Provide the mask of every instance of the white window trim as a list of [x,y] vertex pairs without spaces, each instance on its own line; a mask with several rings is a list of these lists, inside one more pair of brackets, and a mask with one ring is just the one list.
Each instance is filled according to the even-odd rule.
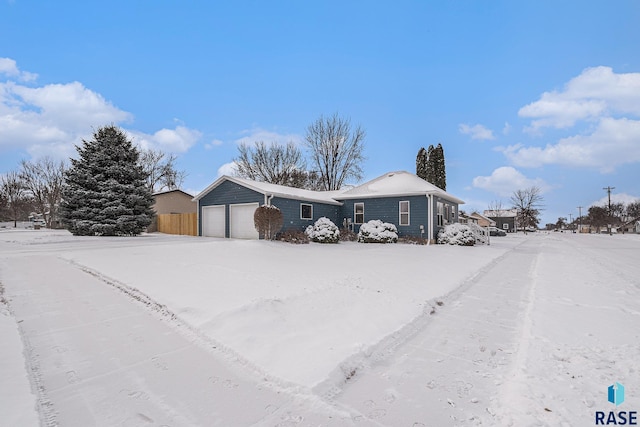
[[[410,201],[399,201],[399,225],[402,226],[409,226],[410,224]],[[407,205],[407,209],[406,213],[407,219],[407,223],[403,225],[402,219],[403,213],[402,208],[402,204],[404,203],[408,204]]]
[[[313,220],[313,205],[311,204],[304,203],[300,203],[300,219],[303,220]],[[311,209],[311,216],[312,217],[308,218],[303,217],[303,206],[309,206]]]
[[[363,224],[364,222],[364,202],[357,202],[359,203],[354,203],[354,224]],[[356,206],[361,205],[362,205],[362,222],[357,222],[356,217],[357,219]]]

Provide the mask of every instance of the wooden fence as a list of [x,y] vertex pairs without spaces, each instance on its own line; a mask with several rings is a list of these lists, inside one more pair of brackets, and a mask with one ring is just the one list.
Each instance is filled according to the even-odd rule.
[[157,215],[157,230],[162,233],[171,234],[197,236],[197,213],[185,213],[183,214],[161,214]]

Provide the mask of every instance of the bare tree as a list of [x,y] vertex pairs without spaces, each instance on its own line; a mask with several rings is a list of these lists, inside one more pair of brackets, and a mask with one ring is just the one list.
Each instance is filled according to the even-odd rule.
[[626,211],[628,219],[634,219],[640,217],[640,200],[636,200],[636,201],[628,203],[626,207]]
[[589,224],[590,231],[591,231],[591,227],[595,227],[596,232],[600,232],[600,229],[610,223],[611,219],[607,207],[595,206],[591,206],[588,210],[588,214],[586,218]]
[[143,149],[140,153],[139,162],[147,176],[147,186],[152,193],[167,190],[171,190],[179,188],[183,183],[187,172],[178,170],[176,166],[176,162],[177,158],[175,154],[167,154],[159,150],[147,149]]
[[306,144],[310,151],[312,169],[318,172],[322,190],[336,190],[341,188],[347,179],[359,180],[363,178],[361,165],[364,160],[363,156],[365,131],[359,126],[352,130],[350,120],[342,118],[335,114],[329,118],[322,116],[307,128]]
[[24,183],[19,173],[12,171],[4,175],[0,175],[0,199],[4,199],[4,210],[9,218],[14,222],[14,228],[17,227],[17,222],[20,217],[24,215],[29,203],[28,196]]
[[49,229],[57,221],[58,215],[58,209],[60,205],[62,197],[62,189],[64,182],[65,165],[63,161],[56,161],[49,157],[45,157],[35,161],[22,161],[20,175],[26,190],[32,199],[34,207],[37,213],[41,214],[46,225]]
[[500,217],[504,214],[503,209],[502,201],[500,200],[494,200],[489,203],[488,207],[489,215],[487,216],[494,217]]
[[516,217],[519,226],[523,227],[523,231],[526,232],[528,227],[537,227],[539,222],[539,216],[541,212],[543,199],[542,197],[540,188],[535,186],[522,190],[514,191],[511,197],[512,206],[517,210],[517,217]]
[[305,162],[301,151],[292,141],[285,145],[277,144],[267,144],[261,140],[252,145],[242,144],[238,146],[239,156],[235,159],[237,175],[244,178],[276,184],[285,185],[301,188],[309,188],[308,183],[313,180],[313,176],[305,170]]

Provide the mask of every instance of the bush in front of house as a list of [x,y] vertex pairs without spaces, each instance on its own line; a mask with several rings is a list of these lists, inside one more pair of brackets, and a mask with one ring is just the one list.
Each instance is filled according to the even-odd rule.
[[305,233],[312,241],[320,243],[338,243],[340,235],[340,232],[337,226],[329,219],[325,217],[321,217],[314,224],[307,227]]
[[445,244],[467,246],[474,246],[476,241],[476,236],[468,225],[456,223],[450,224],[441,229],[437,237],[437,244]]
[[277,234],[277,240],[286,242],[294,244],[309,244],[309,238],[305,232],[295,229],[288,229]]
[[340,241],[348,241],[353,242],[357,241],[359,235],[352,230],[348,228],[343,228],[341,229],[340,230]]
[[283,223],[283,215],[279,208],[275,206],[266,205],[262,205],[255,210],[254,215],[254,224],[256,229],[264,239],[271,240],[275,239],[278,232],[282,229]]
[[373,220],[361,225],[358,237],[358,242],[365,243],[396,243],[398,240],[397,228],[394,224],[382,222],[381,220]]

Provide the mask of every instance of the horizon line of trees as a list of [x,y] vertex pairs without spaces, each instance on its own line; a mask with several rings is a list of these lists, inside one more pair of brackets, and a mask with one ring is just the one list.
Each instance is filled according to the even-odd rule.
[[[30,160],[21,160],[18,169],[0,175],[0,220],[11,221],[16,228],[17,222],[27,221],[31,219],[41,219],[47,228],[58,228],[62,226],[60,212],[60,207],[63,201],[63,190],[66,180],[66,175],[69,170],[69,161],[57,160],[50,156],[46,156]],[[178,157],[174,154],[167,154],[160,150],[148,149],[136,149],[138,153],[136,164],[142,168],[145,179],[145,187],[151,193],[180,188],[186,176],[186,172],[178,169],[176,163]]]

